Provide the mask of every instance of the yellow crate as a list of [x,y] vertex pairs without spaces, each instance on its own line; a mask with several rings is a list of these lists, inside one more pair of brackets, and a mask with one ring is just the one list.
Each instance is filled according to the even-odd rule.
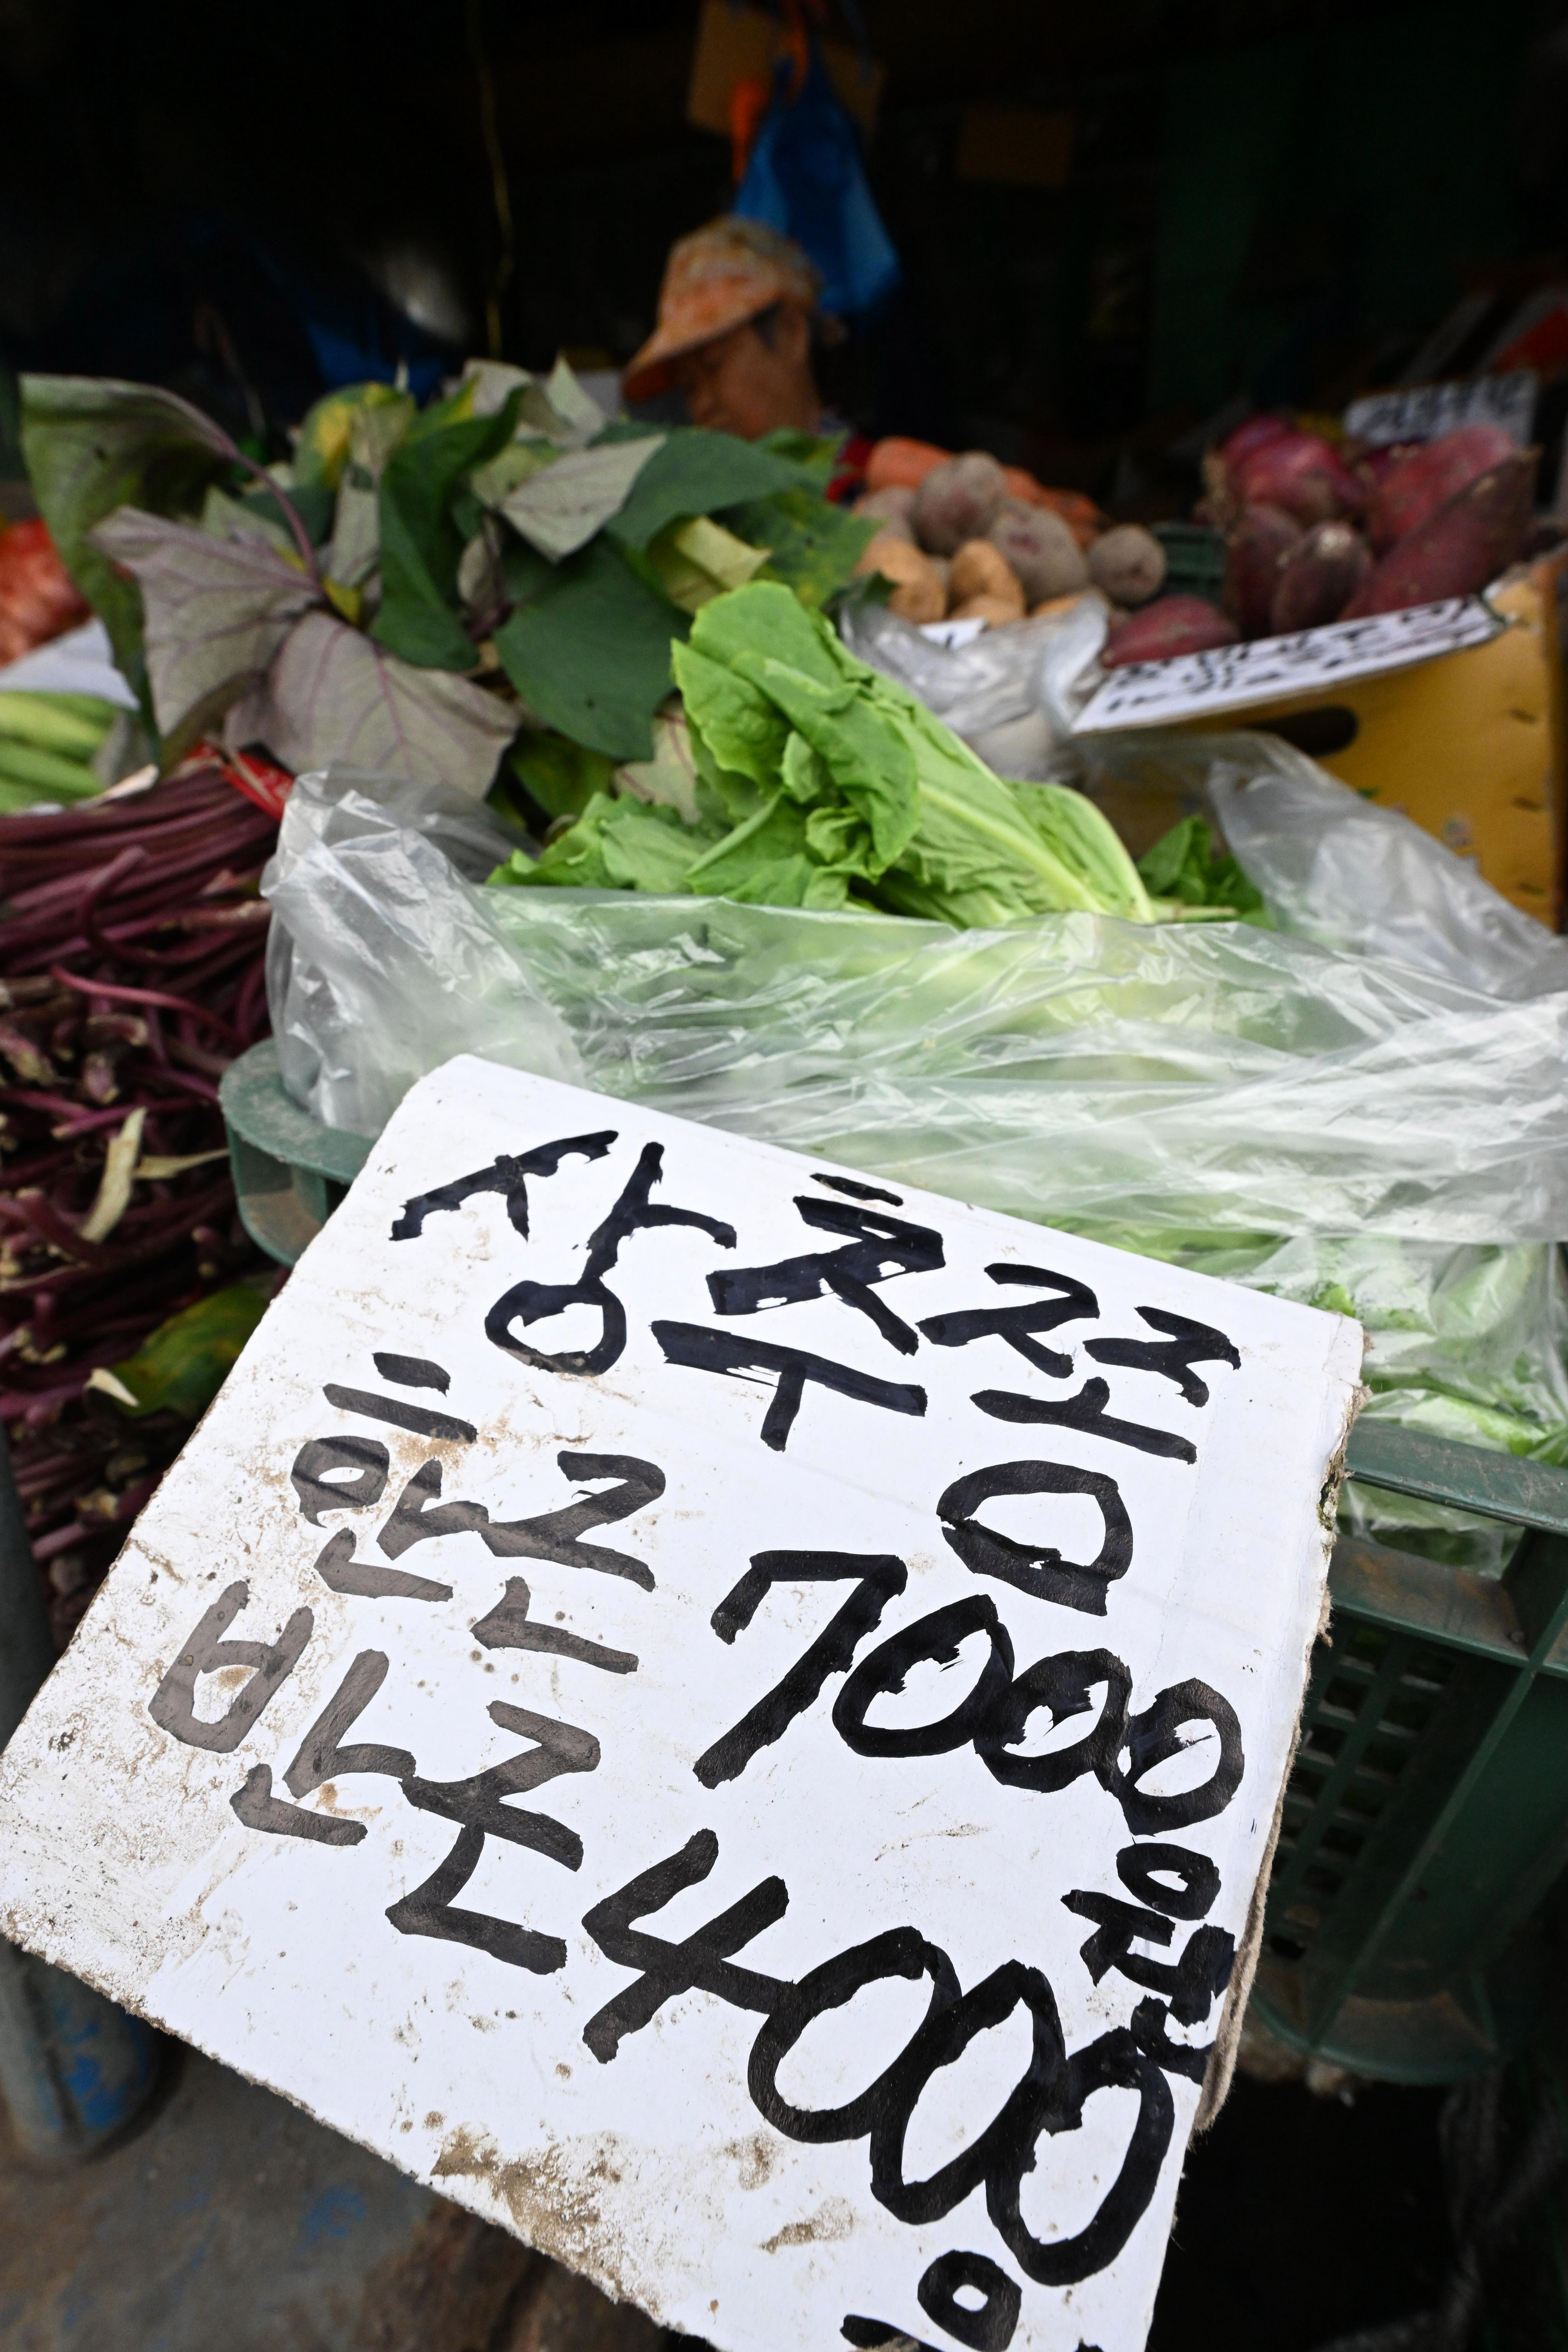
[[1281,701],[1215,724],[1278,728],[1336,776],[1379,804],[1399,810],[1467,859],[1512,904],[1555,929],[1562,919],[1565,797],[1568,787],[1560,631],[1564,559],[1555,556],[1511,574],[1492,598],[1514,625],[1488,645],[1444,656],[1410,669]]

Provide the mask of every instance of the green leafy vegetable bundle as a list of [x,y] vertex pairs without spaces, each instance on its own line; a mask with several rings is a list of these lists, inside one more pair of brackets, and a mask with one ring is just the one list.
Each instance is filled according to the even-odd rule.
[[832,909],[858,902],[965,927],[993,926],[1052,911],[1079,910],[1147,921],[1187,909],[1155,902],[1110,824],[1085,796],[1061,786],[1006,782],[910,693],[850,655],[827,622],[781,587],[757,582],[703,604],[672,661],[684,702],[695,781],[694,811],[601,792],[536,863],[518,852],[492,878],[518,885],[571,885],[724,897],[742,902]]
[[329,394],[305,417],[291,459],[263,469],[197,408],[158,388],[78,378],[25,377],[22,435],[31,481],[68,570],[107,623],[120,667],[144,694],[168,762],[218,733],[235,750],[257,743],[294,772],[336,760],[483,793],[521,730],[520,772],[555,779],[556,804],[575,808],[613,762],[652,759],[653,714],[670,693],[670,648],[707,601],[754,577],[818,604],[843,587],[875,526],[834,509],[821,494],[834,446],[797,435],[754,446],[718,433],[608,424],[563,362],[544,382],[514,367],[473,362],[456,391],[419,412],[404,392],[372,383]]

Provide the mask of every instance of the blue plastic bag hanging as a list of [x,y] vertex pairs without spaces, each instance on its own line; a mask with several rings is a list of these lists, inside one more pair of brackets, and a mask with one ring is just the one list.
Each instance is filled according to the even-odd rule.
[[803,85],[792,95],[793,59],[784,57],[775,68],[773,99],[758,131],[732,211],[766,224],[800,243],[825,278],[820,307],[830,317],[850,318],[876,310],[899,283],[902,270],[865,178],[859,133],[833,90],[814,37]]

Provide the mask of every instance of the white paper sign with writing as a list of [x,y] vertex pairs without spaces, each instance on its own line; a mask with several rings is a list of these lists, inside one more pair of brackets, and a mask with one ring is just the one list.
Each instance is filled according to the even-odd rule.
[[1073,732],[1108,731],[1227,713],[1345,685],[1491,641],[1507,625],[1483,596],[1469,596],[1238,644],[1202,653],[1118,667],[1110,672],[1072,721]]
[[1483,424],[1500,426],[1521,447],[1530,445],[1539,381],[1533,372],[1522,370],[1471,381],[1407,386],[1364,396],[1345,409],[1343,423],[1347,434],[1378,447],[1406,442],[1427,442],[1465,425]]
[[0,1927],[671,2324],[741,2352],[914,2337],[940,2347],[1137,2347],[1145,2336],[1186,2143],[1274,1817],[1325,1581],[1324,1485],[1354,1406],[1361,1335],[1344,1320],[464,1056],[413,1088],[159,1492],[0,1766]]

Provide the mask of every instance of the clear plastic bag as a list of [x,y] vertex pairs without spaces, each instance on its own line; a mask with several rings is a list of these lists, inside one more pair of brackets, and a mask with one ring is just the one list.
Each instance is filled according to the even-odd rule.
[[942,646],[884,605],[851,600],[843,608],[839,625],[845,643],[857,657],[904,686],[975,749],[998,774],[1022,781],[1067,780],[1077,768],[1079,754],[1071,736],[1071,721],[1084,697],[1080,681],[1092,671],[1108,629],[1108,608],[1100,598],[1085,595],[1062,611],[987,630],[961,647]]
[[643,1100],[1029,1218],[1176,1233],[1382,1234],[1450,1244],[1548,1241],[1568,1233],[1568,998],[1500,1002],[1432,973],[1236,923],[1151,928],[1076,914],[983,933],[860,911],[831,914],[632,894],[475,888],[442,845],[460,845],[475,872],[505,837],[437,794],[337,772],[297,783],[265,887],[277,913],[268,990],[288,1089],[328,1124],[374,1134],[414,1077],[462,1049]]
[[1092,796],[1150,787],[1208,809],[1230,849],[1262,895],[1279,929],[1332,949],[1391,958],[1491,996],[1516,999],[1568,991],[1568,945],[1502,898],[1474,869],[1397,812],[1373,805],[1278,737],[1260,732],[1191,735],[1167,731],[1080,738],[1083,764],[1075,779]]
[[[982,933],[875,914],[828,913],[619,893],[476,887],[510,841],[457,796],[338,770],[297,782],[264,887],[275,908],[268,971],[273,1022],[288,1090],[327,1124],[373,1136],[415,1078],[463,1050],[808,1151],[1357,1317],[1368,1334],[1369,1412],[1486,1445],[1568,1460],[1565,1312],[1557,1237],[1568,1234],[1568,996],[1495,997],[1436,971],[1236,923],[1145,927],[1075,914]],[[1494,1526],[1348,1486],[1346,1520],[1486,1572],[1500,1567],[1507,1543]],[[1272,776],[1267,755],[1192,751],[1195,789],[1232,764]],[[1250,846],[1260,887],[1275,869]]]

